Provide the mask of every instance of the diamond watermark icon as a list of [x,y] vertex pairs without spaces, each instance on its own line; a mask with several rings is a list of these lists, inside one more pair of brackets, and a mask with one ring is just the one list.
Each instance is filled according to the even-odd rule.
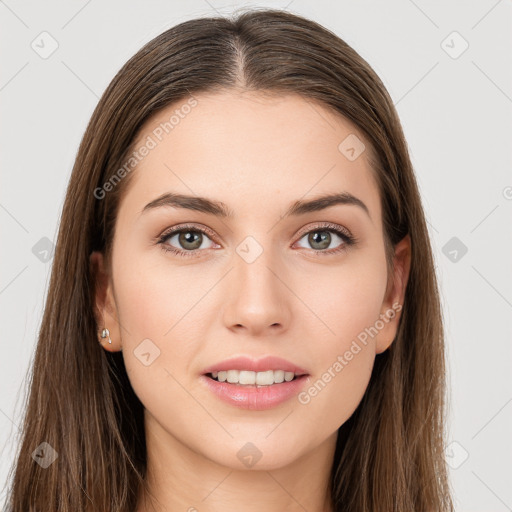
[[31,43],[31,48],[43,59],[47,59],[58,49],[59,45],[56,39],[50,34],[46,31],[42,31]]
[[32,252],[41,262],[46,263],[50,261],[53,256],[54,250],[54,246],[53,242],[46,237],[42,237],[32,248]]
[[134,356],[141,361],[144,366],[149,366],[159,357],[161,352],[159,348],[152,340],[148,339],[144,339],[134,350]]
[[454,263],[458,263],[462,258],[468,251],[467,247],[458,237],[453,237],[442,247],[442,251],[448,259]]
[[468,49],[469,45],[466,39],[464,39],[462,35],[456,31],[453,31],[442,41],[440,45],[443,50],[453,59],[457,59]]
[[361,139],[354,134],[350,134],[339,144],[338,149],[349,161],[355,161],[365,150],[365,146]]
[[446,459],[447,464],[453,469],[457,469],[469,458],[469,454],[465,448],[461,444],[456,441],[453,441],[447,446],[445,451]]
[[262,452],[251,442],[247,442],[237,453],[238,458],[245,466],[249,468],[253,466],[260,460],[262,456]]
[[43,469],[47,469],[58,457],[58,454],[49,443],[43,442],[37,447],[31,455],[33,460],[39,464]]
[[257,242],[255,238],[251,236],[248,236],[237,246],[236,251],[242,259],[248,263],[252,263],[261,255],[263,251],[263,247]]

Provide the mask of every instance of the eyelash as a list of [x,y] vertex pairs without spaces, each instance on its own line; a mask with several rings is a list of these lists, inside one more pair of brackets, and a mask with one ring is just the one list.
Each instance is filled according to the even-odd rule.
[[[322,232],[324,231],[333,232],[343,240],[343,244],[337,248],[328,250],[318,250],[310,249],[321,256],[326,256],[339,253],[345,251],[349,247],[355,245],[359,240],[346,230],[335,224],[325,222],[318,225],[313,228],[300,233],[299,240],[311,232]],[[200,232],[210,236],[210,238],[215,238],[214,232],[206,228],[186,224],[186,225],[179,226],[165,232],[157,238],[157,244],[162,244],[162,249],[166,252],[170,252],[176,255],[186,257],[196,257],[200,249],[189,251],[181,250],[164,243],[172,235],[184,232]]]

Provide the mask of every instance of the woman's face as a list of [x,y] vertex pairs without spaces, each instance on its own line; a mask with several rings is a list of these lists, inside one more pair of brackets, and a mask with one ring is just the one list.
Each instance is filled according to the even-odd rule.
[[[120,204],[113,243],[112,272],[108,285],[96,298],[113,343],[106,349],[122,351],[131,384],[145,408],[147,434],[173,443],[224,466],[236,468],[250,467],[257,460],[256,469],[270,469],[285,465],[322,446],[334,447],[337,430],[355,411],[368,385],[376,354],[386,350],[395,336],[408,270],[406,241],[398,245],[396,278],[387,275],[379,192],[368,163],[370,148],[354,125],[319,104],[295,95],[269,97],[255,92],[199,94],[194,99],[170,106],[146,123],[135,144],[138,161],[130,184]],[[260,386],[215,382],[205,374],[230,358],[247,357],[250,362],[230,362],[224,369],[244,371],[217,374],[221,379],[264,382],[267,376],[282,381],[284,369],[306,374],[299,379]],[[338,195],[338,201],[312,202],[324,196]],[[101,254],[95,253],[91,261],[101,265]],[[286,361],[262,361],[269,355]]]

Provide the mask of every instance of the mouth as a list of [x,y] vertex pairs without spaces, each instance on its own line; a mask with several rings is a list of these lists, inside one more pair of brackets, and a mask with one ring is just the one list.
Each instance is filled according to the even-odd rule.
[[290,361],[280,357],[268,355],[257,360],[250,356],[243,355],[216,363],[203,369],[200,380],[211,393],[224,402],[234,407],[256,411],[268,410],[288,401],[298,394],[307,384],[311,378],[309,373],[303,368]]
[[234,407],[254,411],[269,410],[291,400],[300,393],[310,380],[310,374],[298,375],[292,372],[286,372],[282,370],[272,370],[257,372],[242,370],[222,370],[209,372],[202,374],[200,380],[211,393],[224,402]]

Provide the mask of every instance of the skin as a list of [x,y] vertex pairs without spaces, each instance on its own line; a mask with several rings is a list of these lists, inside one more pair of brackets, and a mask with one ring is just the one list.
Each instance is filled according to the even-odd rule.
[[[233,91],[197,95],[198,105],[135,167],[133,181],[120,203],[113,244],[112,273],[108,274],[101,252],[90,255],[97,277],[96,307],[100,325],[109,327],[112,344],[102,341],[105,350],[122,351],[131,384],[144,406],[150,489],[154,500],[140,500],[137,512],[156,511],[333,511],[328,487],[338,428],[352,415],[367,388],[376,355],[386,350],[395,338],[400,312],[387,322],[328,384],[305,405],[294,398],[272,409],[260,412],[240,409],[222,402],[199,382],[199,377],[208,365],[242,354],[257,358],[272,353],[305,368],[314,384],[361,333],[396,303],[402,304],[410,266],[410,241],[407,236],[395,247],[395,274],[387,275],[379,193],[368,159],[371,148],[353,124],[319,104],[295,95],[272,97],[260,93]],[[166,206],[140,214],[145,205],[165,192],[198,195],[221,201],[234,212],[233,218],[221,218],[207,213]],[[193,258],[165,252],[155,240],[169,228],[185,223],[212,229],[216,237],[198,234],[203,241]],[[287,218],[280,218],[292,202],[346,190],[367,204],[370,216],[356,205],[336,205],[324,210]],[[306,236],[312,231],[326,232],[319,223],[332,222],[349,230],[359,241],[338,253],[326,254]],[[337,147],[351,133],[366,143],[366,150],[352,162]],[[249,265],[235,250],[247,236],[252,236],[264,251]],[[148,337],[161,353],[148,367],[133,354],[137,346]],[[178,105],[170,106],[146,123],[136,142],[140,146],[159,123],[167,120]],[[245,467],[236,454],[247,442],[253,443],[263,455],[253,467]],[[164,243],[184,251],[192,250],[173,233]],[[342,246],[344,241],[331,231],[329,250]]]

